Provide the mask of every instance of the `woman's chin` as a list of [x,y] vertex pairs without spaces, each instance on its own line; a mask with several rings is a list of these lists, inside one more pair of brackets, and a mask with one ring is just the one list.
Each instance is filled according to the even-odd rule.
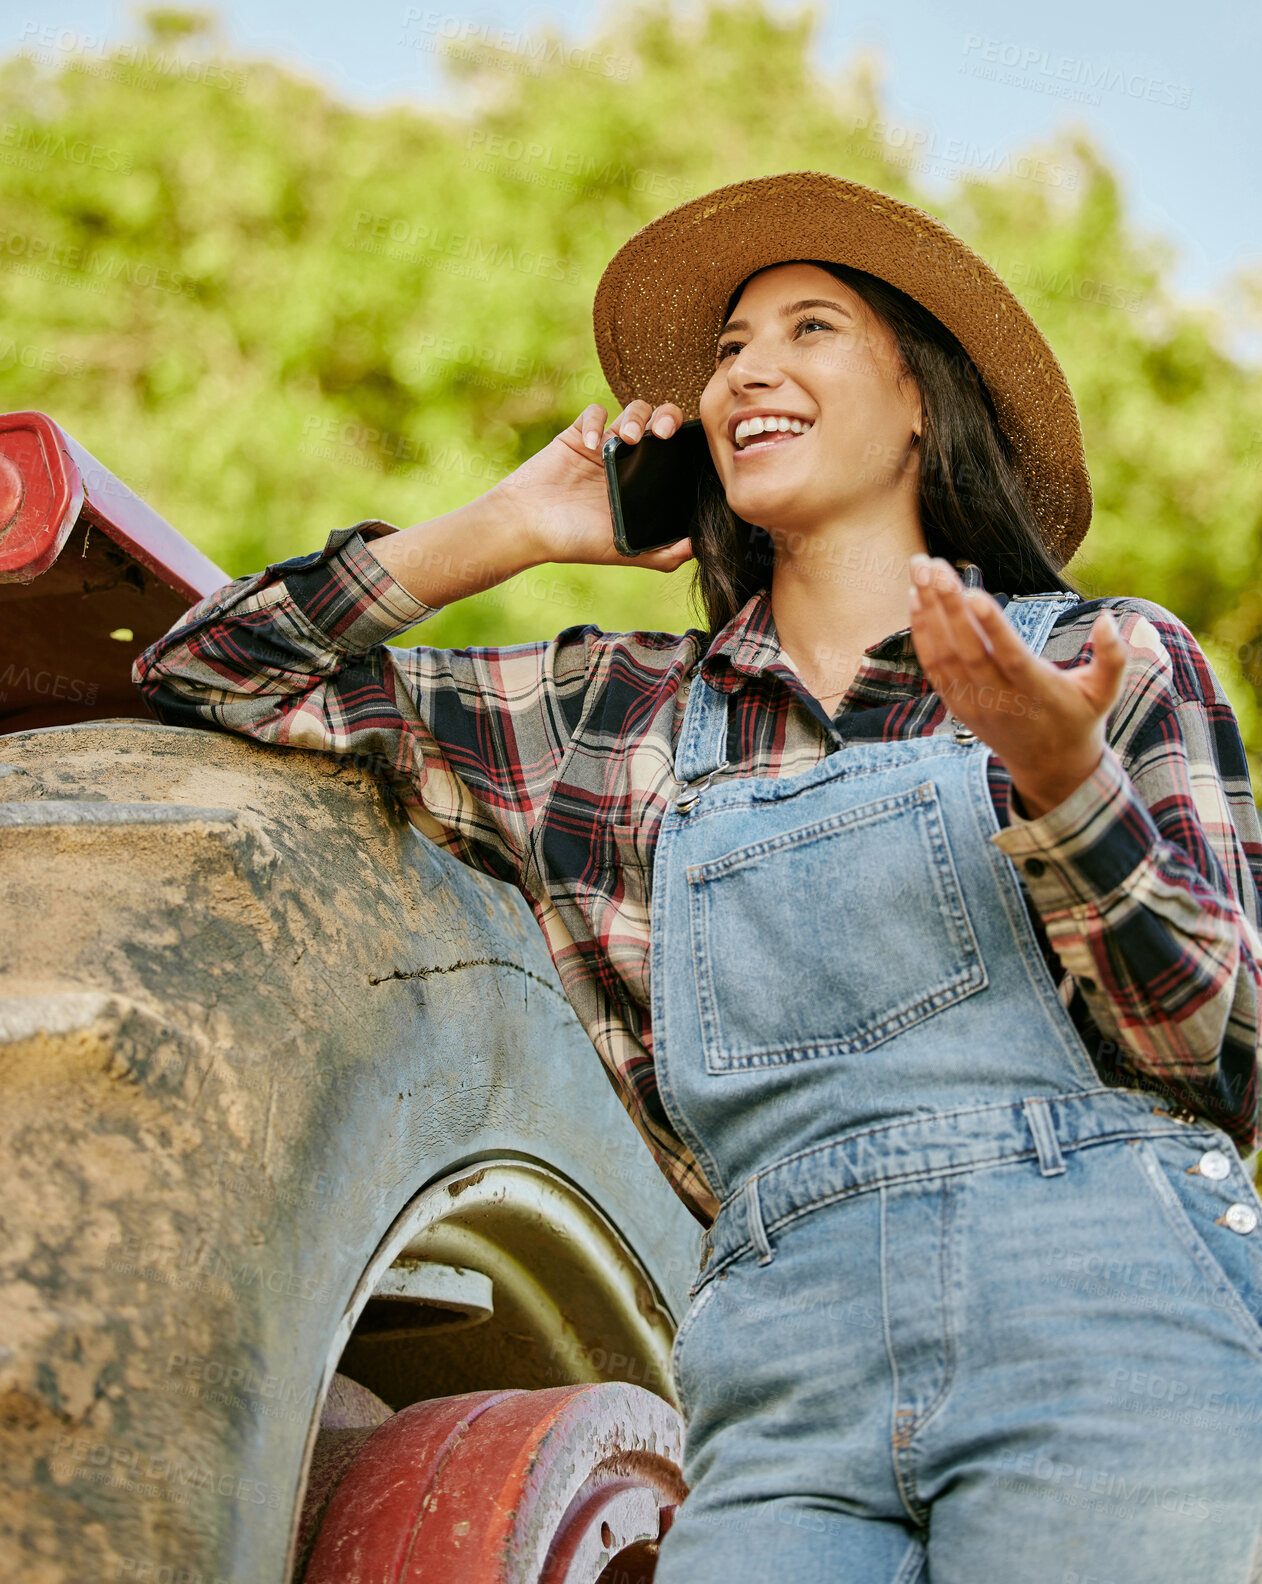
[[738,484],[726,492],[727,503],[734,514],[744,521],[762,526],[770,531],[779,524],[789,525],[790,518],[796,527],[803,503],[801,490],[783,485],[752,488]]

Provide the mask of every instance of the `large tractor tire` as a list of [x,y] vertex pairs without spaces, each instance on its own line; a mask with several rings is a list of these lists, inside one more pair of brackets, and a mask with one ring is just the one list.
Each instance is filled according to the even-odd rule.
[[[556,1392],[578,1385],[627,1393],[628,1436],[653,1420],[657,1462],[671,1463],[669,1348],[697,1259],[697,1229],[655,1168],[563,995],[537,926],[519,893],[456,862],[418,835],[377,780],[343,760],[213,733],[110,719],[0,738],[0,1575],[32,1584],[117,1580],[285,1583],[306,1561],[326,1513],[316,1510],[299,1551],[302,1501],[335,1371],[380,1402],[378,1434],[415,1431],[414,1404],[489,1392],[521,1414],[582,1415],[584,1400]],[[673,1476],[656,1465],[648,1484],[668,1512]],[[592,1546],[571,1516],[565,1546]],[[321,1497],[332,1512],[345,1465]],[[618,1417],[607,1392],[591,1413]]]

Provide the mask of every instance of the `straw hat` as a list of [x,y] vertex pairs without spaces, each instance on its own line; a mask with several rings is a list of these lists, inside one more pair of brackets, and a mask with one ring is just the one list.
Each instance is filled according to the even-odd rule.
[[882,278],[925,306],[958,339],[981,373],[1025,484],[1046,545],[1059,564],[1070,559],[1091,520],[1092,500],[1078,413],[1065,376],[1041,331],[995,271],[935,218],[869,186],[821,172],[795,171],[730,184],[680,204],[641,228],[622,245],[602,274],[592,308],[596,346],[607,384],[623,406],[635,398],[678,404],[687,419],[699,417],[699,397],[713,373],[716,343],[728,297],[740,281],[763,266],[798,258],[843,263]]

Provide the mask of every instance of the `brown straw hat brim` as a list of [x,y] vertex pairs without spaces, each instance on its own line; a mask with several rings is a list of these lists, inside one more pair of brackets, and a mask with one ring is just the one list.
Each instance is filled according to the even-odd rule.
[[641,228],[615,254],[600,278],[592,313],[600,364],[611,390],[624,406],[634,399],[676,403],[688,418],[698,418],[700,395],[714,373],[716,344],[727,299],[738,283],[763,266],[800,258],[845,264],[881,278],[923,305],[955,336],[976,366],[989,392],[1050,553],[1063,566],[1080,543],[1091,521],[1092,496],[1077,408],[1061,367],[1032,318],[991,267],[933,216],[865,185],[817,171],[796,171],[733,183],[680,204]]

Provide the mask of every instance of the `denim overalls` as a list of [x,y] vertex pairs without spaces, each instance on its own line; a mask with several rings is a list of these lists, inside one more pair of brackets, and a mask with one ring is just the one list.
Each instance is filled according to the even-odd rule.
[[[694,673],[674,763],[681,793],[667,811],[653,862],[651,976],[655,1063],[665,1107],[722,1201],[672,1359],[687,1423],[685,1474],[691,1490],[662,1546],[656,1584],[882,1584],[930,1578],[934,1584],[1242,1584],[1262,1577],[1262,1227],[1262,1205],[1229,1137],[1149,1092],[1104,1086],[1059,997],[1032,930],[1013,863],[989,838],[998,827],[985,776],[989,747],[951,722],[923,739],[843,746],[800,775],[709,780],[727,761],[727,698]],[[1036,654],[1072,593],[1014,598],[1005,613]]]

